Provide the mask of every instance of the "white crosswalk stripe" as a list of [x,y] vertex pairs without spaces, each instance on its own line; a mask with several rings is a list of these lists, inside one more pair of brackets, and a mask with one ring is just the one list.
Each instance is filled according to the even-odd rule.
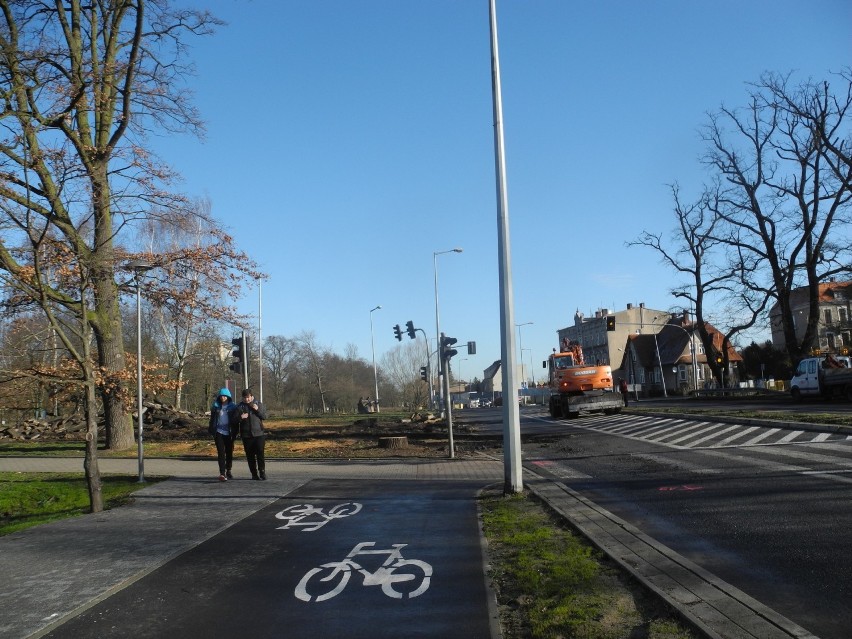
[[[525,415],[540,420],[612,435],[625,438],[646,441],[677,449],[734,448],[812,443],[821,445],[852,440],[852,435],[800,430],[791,430],[774,427],[714,422],[700,419],[664,418],[629,415],[596,415],[573,420],[557,420],[550,417],[547,409],[526,411]],[[844,445],[844,450],[852,450]]]

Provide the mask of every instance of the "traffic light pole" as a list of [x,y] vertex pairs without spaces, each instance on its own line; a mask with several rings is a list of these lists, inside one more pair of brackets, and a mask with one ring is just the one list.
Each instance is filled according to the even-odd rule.
[[429,348],[429,339],[424,329],[417,328],[413,330],[421,332],[424,336],[427,359],[426,361],[427,369],[427,376],[429,387],[429,397],[430,407],[434,407],[433,387],[431,369],[431,356]]
[[242,369],[243,375],[243,389],[247,389],[249,386],[249,362],[248,343],[245,331],[243,329],[242,333],[243,355]]
[[440,346],[439,350],[440,370],[443,380],[444,403],[446,408],[446,416],[448,432],[448,438],[449,458],[453,460],[454,456],[453,428],[452,413],[452,401],[449,387],[450,367],[450,357],[445,357],[445,349],[444,347],[445,337],[444,333],[440,333]]

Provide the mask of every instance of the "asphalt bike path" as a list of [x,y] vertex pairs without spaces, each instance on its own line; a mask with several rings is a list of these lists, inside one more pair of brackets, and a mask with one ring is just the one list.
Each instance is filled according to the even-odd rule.
[[235,636],[304,638],[329,637],[371,638],[392,637],[492,638],[494,630],[490,599],[483,568],[483,553],[475,497],[485,484],[480,480],[429,482],[413,480],[357,480],[315,479],[249,515],[46,634],[55,638],[156,637],[206,638]]

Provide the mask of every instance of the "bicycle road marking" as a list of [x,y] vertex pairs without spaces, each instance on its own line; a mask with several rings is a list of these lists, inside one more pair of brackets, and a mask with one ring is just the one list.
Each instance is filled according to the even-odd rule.
[[[298,504],[289,506],[275,514],[276,519],[289,520],[284,526],[278,526],[278,530],[288,529],[292,527],[301,526],[303,532],[314,532],[333,520],[357,514],[362,508],[362,504],[355,502],[345,502],[329,508],[327,513],[321,508],[315,507],[311,504]],[[303,521],[311,517],[316,517],[320,520]]]
[[[403,558],[401,550],[408,544],[391,544],[391,548],[383,549],[373,549],[376,542],[361,542],[356,544],[343,560],[325,563],[308,571],[299,582],[294,591],[295,597],[301,601],[318,603],[335,597],[345,588],[354,572],[360,573],[363,577],[363,587],[379,586],[385,595],[395,599],[414,598],[424,593],[429,588],[433,570],[430,564],[420,560]],[[371,571],[351,559],[367,555],[388,555],[387,559],[375,570]],[[316,581],[320,584],[329,584],[331,588],[318,587],[325,592],[314,594],[308,593],[308,585],[316,576],[320,576]],[[417,580],[419,576],[421,580],[411,592],[402,592],[396,589],[395,585]],[[394,572],[399,568],[412,569],[413,573],[408,571]],[[328,576],[321,576],[324,571],[329,571]]]

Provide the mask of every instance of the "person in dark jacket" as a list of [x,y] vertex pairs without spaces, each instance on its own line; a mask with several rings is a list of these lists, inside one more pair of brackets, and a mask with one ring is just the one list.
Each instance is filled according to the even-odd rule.
[[239,418],[239,432],[244,448],[250,472],[253,480],[266,480],[264,451],[265,437],[263,422],[266,418],[265,406],[254,398],[252,389],[248,388],[242,391],[242,400],[237,406],[237,411]]
[[232,466],[234,442],[238,425],[238,417],[237,407],[232,400],[231,392],[226,388],[222,388],[212,406],[210,419],[208,427],[208,432],[213,435],[216,446],[219,469],[219,481],[226,481],[233,478],[231,470]]

